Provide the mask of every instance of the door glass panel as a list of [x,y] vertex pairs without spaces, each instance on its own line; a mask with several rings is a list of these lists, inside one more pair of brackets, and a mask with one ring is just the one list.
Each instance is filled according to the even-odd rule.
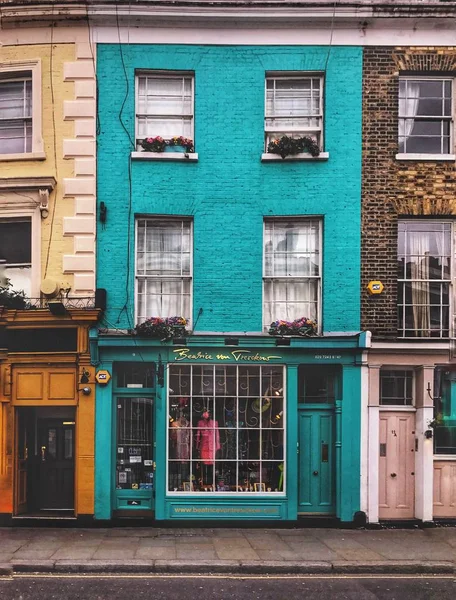
[[337,368],[329,366],[324,367],[316,365],[301,365],[299,368],[299,402],[310,404],[334,404],[336,394]]
[[55,428],[51,428],[49,429],[48,430],[48,445],[47,450],[49,459],[50,458],[56,458],[57,454],[57,439],[56,430]]
[[73,457],[73,429],[68,428],[64,430],[64,459],[71,460]]
[[153,398],[117,398],[117,448],[116,471],[116,489],[153,489]]

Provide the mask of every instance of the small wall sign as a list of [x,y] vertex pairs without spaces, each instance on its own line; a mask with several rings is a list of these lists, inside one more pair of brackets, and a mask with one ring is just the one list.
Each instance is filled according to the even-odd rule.
[[367,289],[370,295],[377,295],[382,293],[384,289],[384,284],[380,281],[370,281],[367,286]]
[[106,370],[98,370],[96,374],[95,378],[98,384],[103,385],[105,385],[109,383],[111,377],[110,373]]

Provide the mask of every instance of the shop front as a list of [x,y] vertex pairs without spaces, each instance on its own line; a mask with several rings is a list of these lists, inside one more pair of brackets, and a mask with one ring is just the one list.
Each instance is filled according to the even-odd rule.
[[88,328],[96,321],[99,311],[95,309],[68,310],[65,316],[56,318],[45,308],[20,311],[4,310],[0,318],[1,349],[0,354],[0,522],[5,525],[17,524],[20,519],[69,519],[90,522],[94,511],[94,410],[95,402],[94,369],[90,365],[88,349]]
[[116,334],[93,332],[91,357],[104,377],[97,391],[96,422],[96,485],[95,518],[99,520],[127,517],[140,517],[165,521],[228,520],[296,521],[299,517],[332,517],[344,522],[352,521],[360,506],[360,423],[361,359],[365,336],[276,340],[266,336],[230,338],[219,336],[193,336],[186,341],[166,342]]

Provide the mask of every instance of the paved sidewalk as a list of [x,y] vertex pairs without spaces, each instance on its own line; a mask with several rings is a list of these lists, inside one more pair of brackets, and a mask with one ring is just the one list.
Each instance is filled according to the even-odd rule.
[[214,573],[218,572],[253,573],[456,573],[456,528],[444,527],[425,529],[344,530],[340,529],[194,529],[122,528],[105,529],[17,528],[0,528],[0,574],[5,575],[20,571],[45,572],[173,572]]

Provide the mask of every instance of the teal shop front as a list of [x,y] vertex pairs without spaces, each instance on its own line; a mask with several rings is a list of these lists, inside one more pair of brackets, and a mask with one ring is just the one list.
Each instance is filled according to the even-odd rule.
[[96,470],[95,519],[100,520],[135,516],[164,521],[224,520],[295,521],[304,516],[329,516],[344,522],[352,521],[360,503],[360,374],[364,335],[277,340],[268,336],[191,336],[182,346],[108,331],[92,333],[92,356],[99,370],[107,370],[112,378],[97,390]]

